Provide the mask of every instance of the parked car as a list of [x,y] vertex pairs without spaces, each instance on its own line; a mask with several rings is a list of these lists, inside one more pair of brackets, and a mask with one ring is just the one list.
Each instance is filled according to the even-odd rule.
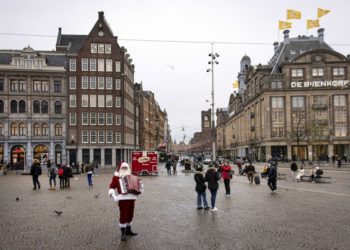
[[211,163],[211,159],[207,158],[205,158],[203,162],[203,164],[208,165]]

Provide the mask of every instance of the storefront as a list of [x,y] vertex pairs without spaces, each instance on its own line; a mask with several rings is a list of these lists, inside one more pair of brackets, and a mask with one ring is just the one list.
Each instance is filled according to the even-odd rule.
[[25,161],[25,150],[23,146],[21,145],[16,145],[11,148],[11,160],[10,158],[11,168],[14,169],[18,169],[22,170],[24,169]]

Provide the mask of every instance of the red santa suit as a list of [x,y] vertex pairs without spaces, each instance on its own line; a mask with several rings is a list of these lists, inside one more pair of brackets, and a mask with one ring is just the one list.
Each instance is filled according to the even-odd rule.
[[[115,172],[111,183],[110,184],[110,188],[108,192],[109,196],[116,202],[118,203],[120,212],[119,224],[122,233],[121,240],[124,241],[128,238],[125,237],[128,235],[133,236],[138,235],[131,231],[131,226],[134,214],[135,201],[138,195],[131,193],[127,193],[123,194],[121,184],[121,178],[127,175],[131,175],[131,171],[129,166],[126,162],[122,162],[117,168]],[[140,179],[141,191],[143,193],[143,185]]]

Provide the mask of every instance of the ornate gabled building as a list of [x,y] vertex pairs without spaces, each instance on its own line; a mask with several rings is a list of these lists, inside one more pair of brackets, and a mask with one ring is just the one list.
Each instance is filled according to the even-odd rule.
[[264,65],[251,66],[247,56],[242,59],[240,79],[244,79],[244,87],[240,86],[240,93],[232,94],[229,101],[228,113],[229,117],[225,123],[226,141],[226,150],[231,152],[232,156],[244,156],[261,160],[266,160],[274,156],[285,159],[302,160],[323,160],[348,157],[350,150],[349,111],[350,83],[350,58],[335,51],[324,41],[324,29],[318,29],[318,37],[308,36],[301,36],[290,39],[288,30],[284,31],[284,41],[280,43],[274,43],[274,54],[269,63]]
[[65,54],[49,51],[38,51],[34,50],[28,46],[22,50],[0,50],[0,163],[9,163],[11,167],[29,171],[34,158],[39,159],[43,165],[49,160],[56,164],[60,164],[66,160],[66,113],[67,111],[66,100],[67,91],[66,86]]
[[67,119],[68,123],[67,134],[67,154],[69,163],[82,163],[97,162],[106,167],[116,166],[121,160],[129,161],[133,149],[138,148],[137,131],[139,127],[138,119],[135,115],[134,72],[134,66],[126,49],[118,45],[118,38],[114,35],[105,18],[103,12],[99,12],[97,21],[88,35],[73,35],[63,34],[60,27],[57,38],[56,50],[67,54],[68,62],[67,68],[68,90],[68,96]]

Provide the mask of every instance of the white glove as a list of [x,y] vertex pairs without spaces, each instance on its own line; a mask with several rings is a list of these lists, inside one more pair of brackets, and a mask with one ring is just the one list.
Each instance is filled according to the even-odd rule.
[[119,201],[118,197],[114,194],[111,195],[111,196],[114,202],[118,202]]
[[108,195],[112,198],[114,202],[118,202],[119,200],[116,194],[115,195],[115,190],[113,189],[109,189],[108,191]]

